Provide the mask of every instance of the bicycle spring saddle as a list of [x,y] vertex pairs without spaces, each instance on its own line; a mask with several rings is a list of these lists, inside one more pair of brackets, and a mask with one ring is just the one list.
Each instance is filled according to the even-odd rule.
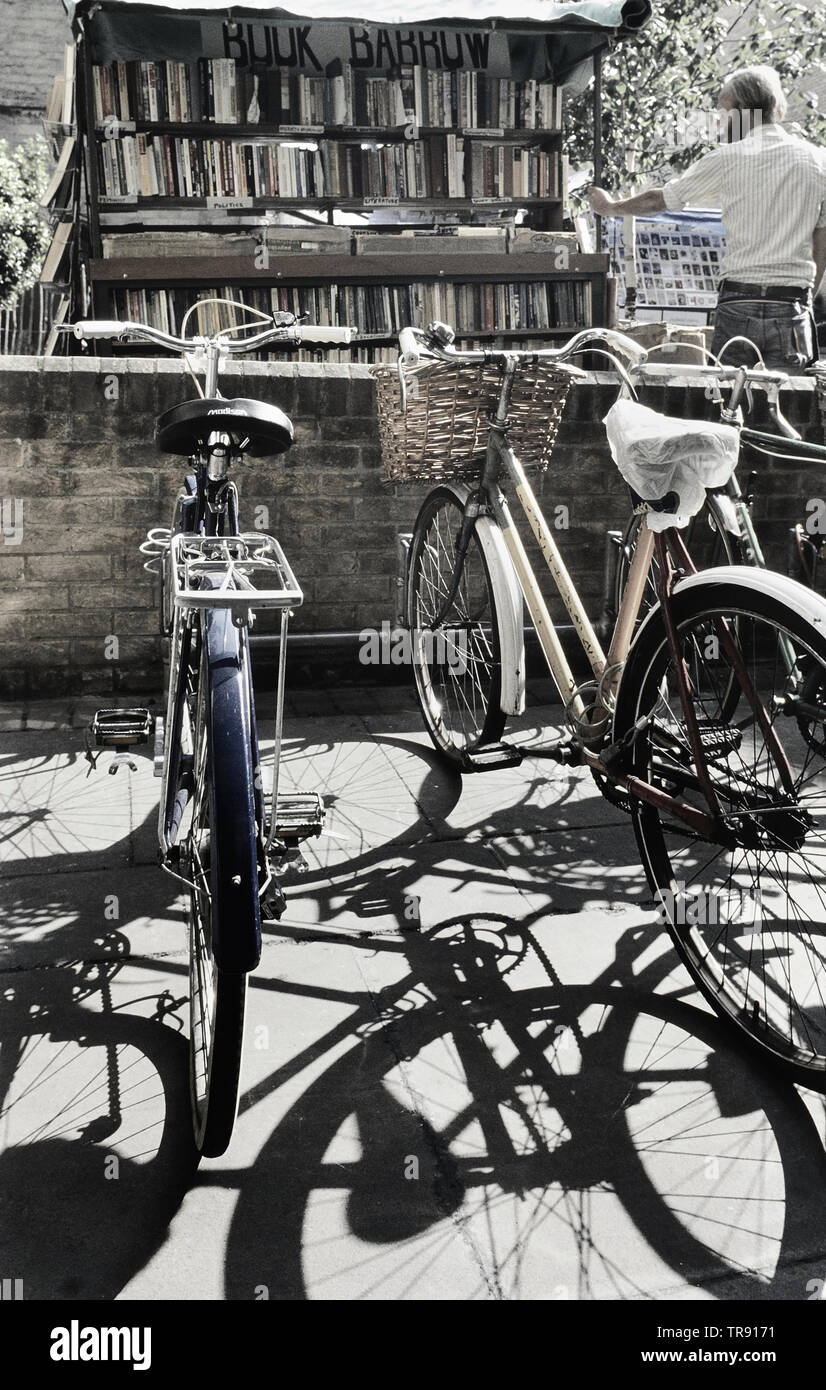
[[186,401],[172,408],[157,418],[155,426],[155,442],[160,451],[171,454],[189,456],[200,451],[213,431],[223,431],[229,434],[237,447],[252,456],[269,456],[285,452],[293,444],[294,434],[292,422],[280,408],[256,400],[241,398],[232,399],[204,398]]

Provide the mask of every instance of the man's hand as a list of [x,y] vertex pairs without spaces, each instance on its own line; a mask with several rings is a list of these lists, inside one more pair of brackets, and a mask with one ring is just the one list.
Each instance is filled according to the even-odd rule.
[[608,195],[604,189],[595,186],[591,190],[589,194],[590,205],[594,213],[601,216],[609,216],[613,215],[614,207],[614,200]]

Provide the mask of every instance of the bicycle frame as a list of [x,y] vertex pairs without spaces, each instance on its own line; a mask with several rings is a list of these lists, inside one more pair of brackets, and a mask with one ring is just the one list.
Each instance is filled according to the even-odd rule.
[[[507,410],[518,359],[508,359],[496,412],[490,423],[486,458],[479,490],[469,498],[469,507],[480,495],[487,498],[500,529],[547,665],[567,709],[582,722],[587,711],[560,639],[498,480],[502,467],[513,482],[517,497],[597,682],[596,725],[605,724],[610,717],[611,687],[616,687],[631,644],[655,547],[655,536],[644,523],[606,656],[520,461],[507,441]],[[704,837],[711,838],[719,824],[719,810],[684,673],[679,692],[700,783],[710,810],[706,812],[684,804],[654,785],[611,769],[600,754],[583,742],[582,759],[595,771],[639,799],[668,812]],[[720,634],[742,678],[764,733],[769,732],[772,751],[783,781],[787,770],[782,747],[770,728],[770,720],[747,677],[723,619]],[[683,668],[669,605],[673,578],[663,532],[656,539],[659,560],[658,589],[668,635],[678,670]],[[686,569],[696,572],[687,551],[679,540]],[[457,561],[458,574],[463,561],[461,553]]]

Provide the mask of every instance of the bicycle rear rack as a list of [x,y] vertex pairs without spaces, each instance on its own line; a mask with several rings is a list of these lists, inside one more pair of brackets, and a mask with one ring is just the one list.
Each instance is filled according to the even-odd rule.
[[[303,604],[303,593],[278,541],[265,533],[246,533],[241,535],[217,537],[190,536],[180,532],[173,539],[171,545],[172,592],[175,605],[184,609],[209,608],[227,608],[232,610],[234,621],[243,621],[250,609],[292,609]],[[202,583],[219,576],[219,585]]]

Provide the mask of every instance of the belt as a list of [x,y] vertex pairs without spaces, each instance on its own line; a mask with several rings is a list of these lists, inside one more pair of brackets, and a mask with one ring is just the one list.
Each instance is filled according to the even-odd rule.
[[811,291],[807,288],[796,286],[791,286],[755,284],[725,279],[719,284],[719,293],[758,299],[777,299],[793,301],[797,300],[805,302],[809,300]]

